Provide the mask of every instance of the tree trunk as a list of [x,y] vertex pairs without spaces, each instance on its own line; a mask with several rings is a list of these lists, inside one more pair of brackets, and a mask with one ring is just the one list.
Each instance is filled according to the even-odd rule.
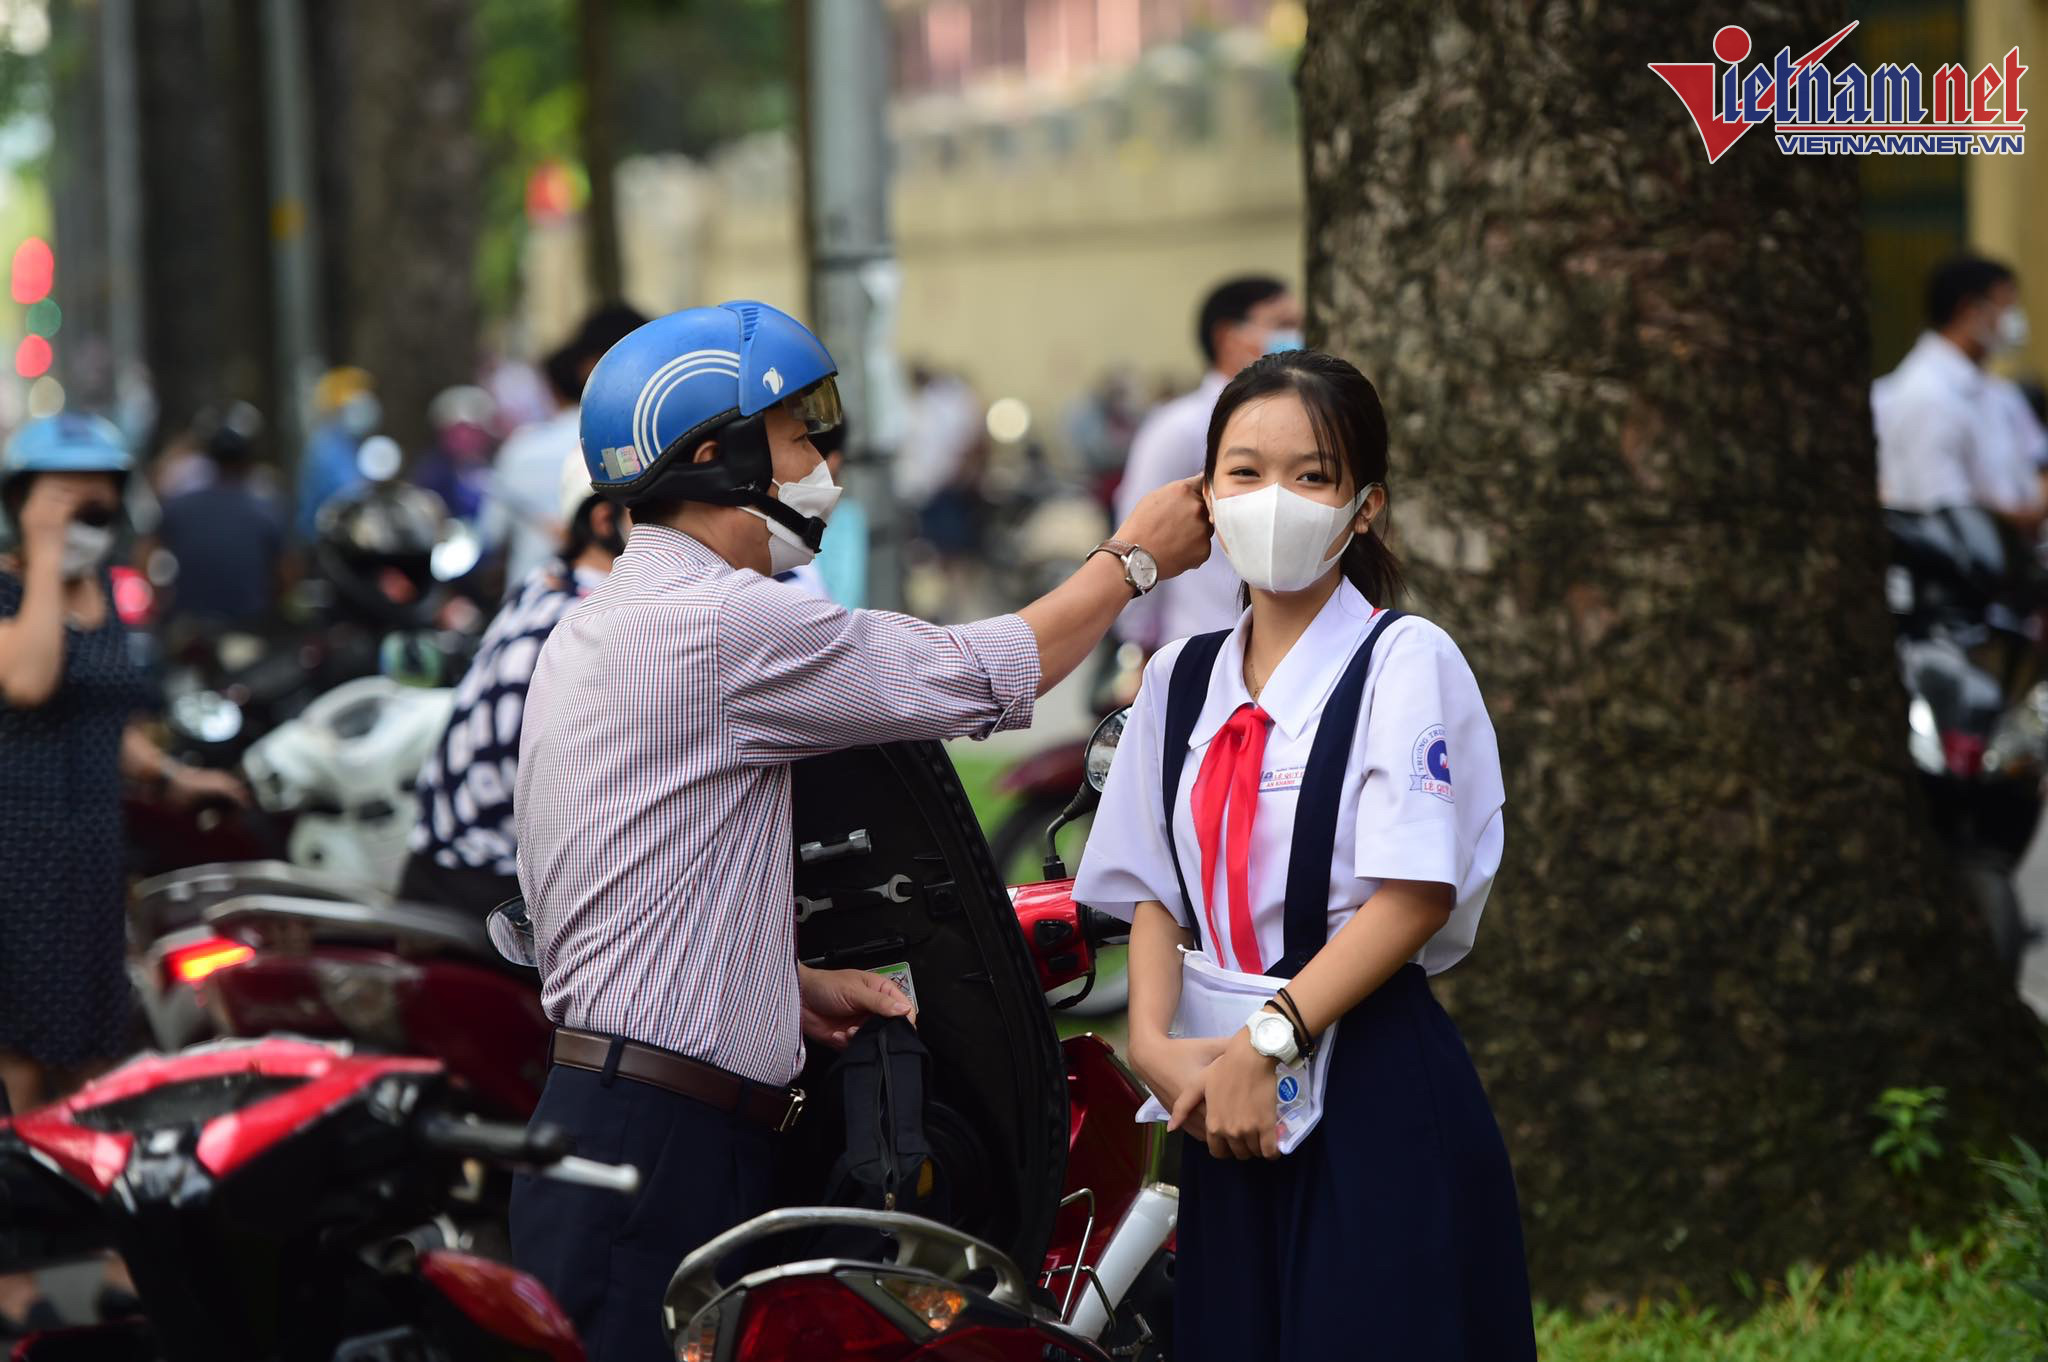
[[[1922,825],[1882,589],[1886,542],[1875,499],[1855,161],[1780,155],[1765,131],[1711,166],[1680,103],[1645,63],[1707,60],[1718,24],[1746,23],[1758,53],[1803,52],[1844,26],[1841,4],[1810,0],[1774,8],[1321,0],[1313,4],[1301,75],[1312,331],[1380,385],[1393,434],[1394,523],[1422,611],[1449,627],[1476,669],[1500,734],[1508,795],[1506,857],[1473,958],[1443,984],[1493,1096],[1518,1174],[1538,1296],[1577,1305],[1678,1288],[1725,1298],[1736,1269],[1764,1278],[1805,1257],[1833,1262],[1962,1213],[1985,1192],[1967,1156],[2041,1127],[2040,1042]],[[1871,1154],[1873,1101],[1889,1085],[1947,1087],[1946,1153],[1920,1181],[1903,1185]]]
[[260,49],[254,0],[154,0],[134,6],[141,131],[146,349],[158,401],[160,431],[179,430],[202,406],[232,398],[264,403],[271,392],[266,218],[260,116]]
[[373,372],[384,409],[384,428],[411,454],[424,448],[428,440],[427,405],[441,388],[474,381],[479,320],[473,276],[479,225],[481,162],[475,125],[471,0],[412,0],[402,3],[353,3],[333,7],[327,16],[340,22],[316,27],[316,41],[340,41],[346,52],[315,54],[318,66],[346,73],[346,182],[323,179],[323,197],[338,190],[346,196],[347,341],[344,358]]
[[623,296],[621,250],[616,217],[616,151],[611,46],[613,34],[610,0],[582,0],[579,9],[579,52],[583,98],[582,153],[589,189],[585,218],[586,249],[592,295],[601,304],[619,301]]

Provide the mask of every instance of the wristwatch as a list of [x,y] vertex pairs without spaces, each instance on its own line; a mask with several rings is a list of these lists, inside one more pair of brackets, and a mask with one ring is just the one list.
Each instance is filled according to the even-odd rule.
[[1254,1050],[1261,1055],[1275,1060],[1281,1064],[1292,1064],[1300,1055],[1291,1020],[1263,1006],[1248,1018],[1246,1024]]
[[1153,556],[1143,548],[1124,541],[1109,539],[1089,551],[1088,558],[1100,553],[1111,553],[1123,564],[1125,581],[1132,591],[1134,598],[1146,594],[1156,586],[1158,581],[1158,565]]

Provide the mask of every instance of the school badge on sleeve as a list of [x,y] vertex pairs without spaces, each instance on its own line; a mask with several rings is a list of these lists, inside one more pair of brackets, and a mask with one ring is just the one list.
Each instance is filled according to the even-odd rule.
[[1425,729],[1415,742],[1413,749],[1413,770],[1410,791],[1429,794],[1449,803],[1454,800],[1446,732],[1446,728],[1440,724]]

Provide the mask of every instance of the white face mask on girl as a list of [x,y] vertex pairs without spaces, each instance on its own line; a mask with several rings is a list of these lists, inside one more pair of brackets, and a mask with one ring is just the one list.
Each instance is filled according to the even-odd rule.
[[[777,499],[802,516],[827,522],[843,490],[833,482],[829,469],[822,459],[802,480],[777,484]],[[771,573],[780,574],[810,563],[816,553],[795,533],[756,508],[742,507],[749,513],[763,520],[770,534]]]
[[84,578],[99,568],[111,553],[114,543],[114,530],[107,526],[90,526],[74,521],[66,526],[64,549],[60,562],[60,572],[65,581],[74,581]]
[[[1272,592],[1297,592],[1319,581],[1339,559],[1352,538],[1347,531],[1370,490],[1370,485],[1341,507],[1317,502],[1274,483],[1254,492],[1228,496],[1212,496],[1212,514],[1225,556],[1235,571],[1251,587]],[[1325,555],[1333,541],[1337,542],[1336,553]]]

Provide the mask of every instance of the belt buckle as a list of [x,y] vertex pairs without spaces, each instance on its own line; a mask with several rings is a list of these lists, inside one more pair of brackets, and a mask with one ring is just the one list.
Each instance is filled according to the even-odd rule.
[[802,1088],[791,1088],[788,1106],[782,1118],[775,1128],[775,1133],[785,1133],[792,1129],[803,1113],[806,1103],[806,1094]]

